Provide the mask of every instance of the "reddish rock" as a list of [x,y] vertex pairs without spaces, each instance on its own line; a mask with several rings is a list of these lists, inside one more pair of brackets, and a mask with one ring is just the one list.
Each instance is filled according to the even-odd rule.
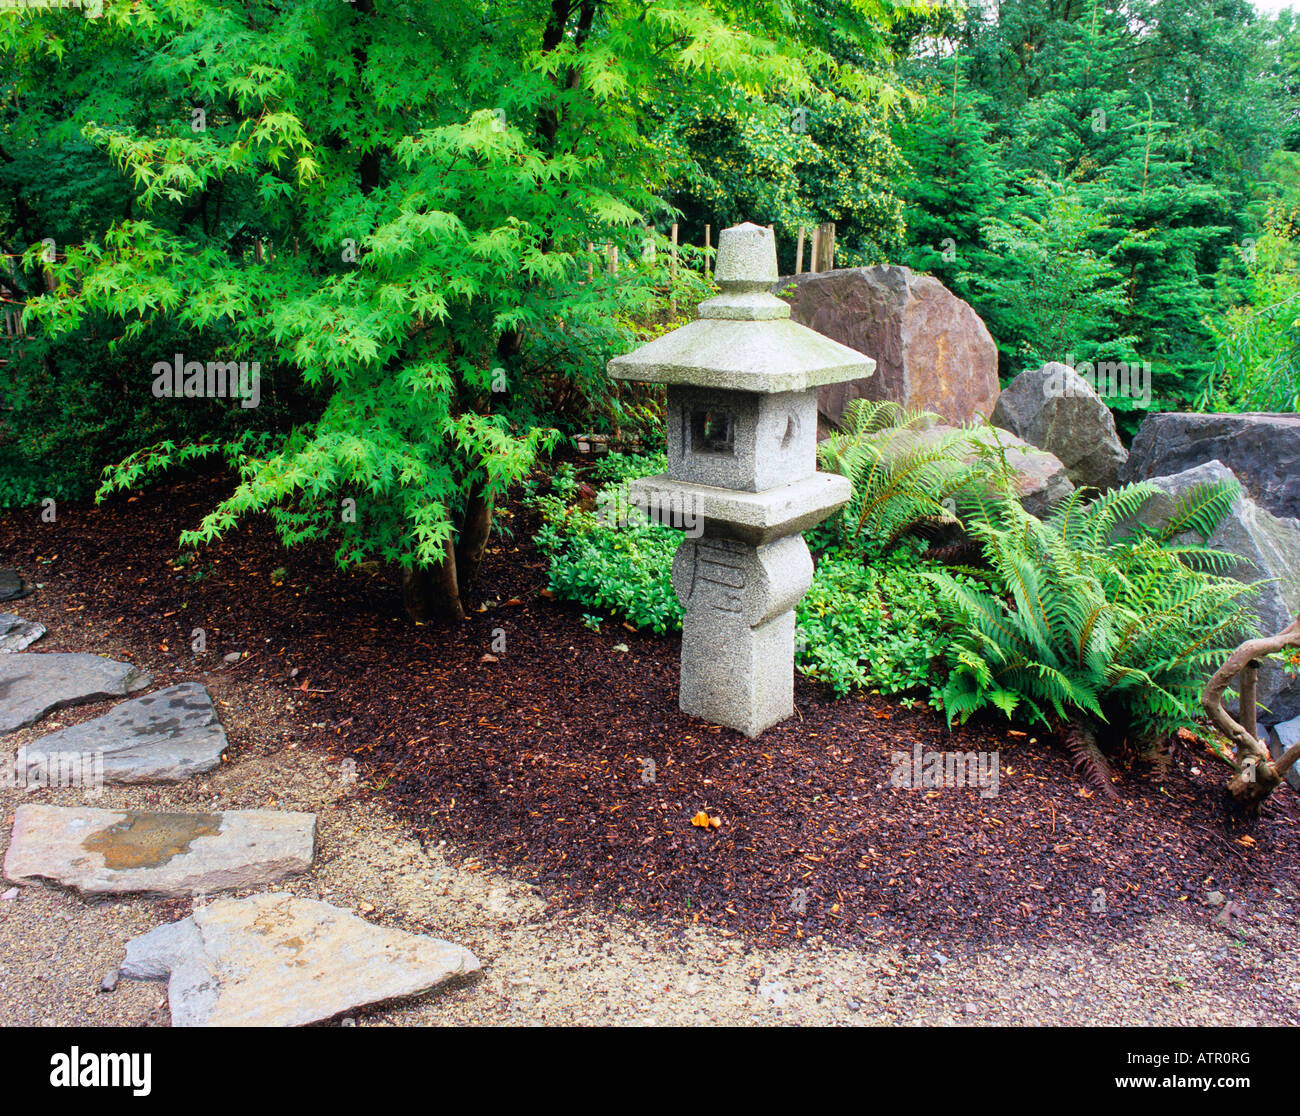
[[819,415],[828,422],[838,424],[848,403],[854,398],[890,399],[908,408],[934,411],[953,424],[991,415],[999,394],[997,349],[986,327],[970,306],[951,293],[939,280],[894,265],[837,270],[782,279],[774,289],[792,303],[792,319],[877,360],[877,370],[871,378],[821,387],[819,394]]

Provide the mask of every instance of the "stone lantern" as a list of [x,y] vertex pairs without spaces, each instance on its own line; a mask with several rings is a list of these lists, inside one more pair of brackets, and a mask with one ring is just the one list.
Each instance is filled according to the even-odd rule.
[[794,713],[794,606],[811,584],[813,563],[802,533],[847,504],[851,490],[847,478],[816,472],[817,387],[871,376],[876,362],[791,320],[789,305],[769,292],[778,277],[774,235],[769,229],[747,223],[720,232],[714,275],[723,293],[699,305],[699,319],[609,363],[612,378],[667,385],[667,473],[631,482],[629,499],[647,515],[687,531],[673,563],[673,586],[685,610],[681,657],[680,708],[689,714],[754,736]]

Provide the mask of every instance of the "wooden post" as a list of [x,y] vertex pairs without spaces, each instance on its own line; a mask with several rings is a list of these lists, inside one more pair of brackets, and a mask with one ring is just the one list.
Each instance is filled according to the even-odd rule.
[[609,273],[612,275],[618,275],[618,247],[612,244],[608,246]]
[[816,274],[820,269],[822,226],[816,226],[812,230],[809,272]]
[[678,262],[678,223],[673,223],[671,230],[671,247],[670,280],[672,287],[672,296],[670,302],[670,311],[673,318],[677,317],[677,302],[675,290]]
[[797,275],[801,274],[803,270],[803,261],[805,234],[805,228],[801,224],[798,228],[797,241],[795,273]]
[[[594,278],[594,264],[590,258],[589,259],[587,265],[587,278],[589,283]],[[594,242],[588,242],[587,249],[589,256],[594,253]]]
[[825,222],[815,231],[813,253],[814,257],[813,270],[819,272],[832,270],[834,266],[835,242],[835,222]]
[[711,226],[706,223],[705,228],[704,249],[705,247],[705,275],[707,276],[710,271],[710,263],[708,253],[711,246]]

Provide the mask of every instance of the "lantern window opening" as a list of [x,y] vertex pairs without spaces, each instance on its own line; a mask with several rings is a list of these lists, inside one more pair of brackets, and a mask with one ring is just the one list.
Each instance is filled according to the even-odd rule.
[[724,408],[712,407],[699,407],[692,409],[690,419],[690,444],[692,452],[735,455],[735,424],[732,412]]

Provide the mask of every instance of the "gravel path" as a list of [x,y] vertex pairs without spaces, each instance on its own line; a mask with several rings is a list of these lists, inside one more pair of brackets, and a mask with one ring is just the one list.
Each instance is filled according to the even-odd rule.
[[[540,1024],[1077,1024],[1081,1025],[1300,1024],[1300,975],[1286,959],[1300,920],[1295,887],[1277,888],[1272,900],[1221,925],[1222,908],[1191,903],[1184,915],[1147,922],[1139,934],[1117,942],[1021,945],[948,957],[929,947],[913,952],[832,948],[815,939],[781,950],[750,949],[740,938],[693,926],[679,932],[597,912],[554,918],[531,886],[448,856],[446,846],[423,850],[407,826],[375,801],[357,799],[349,770],[300,740],[283,697],[261,689],[249,696],[235,671],[215,671],[207,680],[233,740],[232,761],[210,775],[175,787],[107,788],[94,802],[105,808],[193,809],[276,808],[319,812],[319,849],[313,871],[284,885],[284,891],[333,903],[379,923],[449,939],[470,947],[484,963],[483,974],[423,999],[369,1009],[346,1021],[357,1025]],[[110,994],[99,991],[102,977],[119,964],[128,938],[189,913],[190,900],[84,901],[53,888],[29,887],[0,902],[0,1025],[167,1025],[164,986],[125,980]],[[8,840],[15,807],[26,800],[68,805],[86,801],[81,791],[0,789],[0,854]],[[0,741],[0,763],[41,733],[103,713],[107,703],[67,711]],[[53,638],[41,650],[63,649]]]

